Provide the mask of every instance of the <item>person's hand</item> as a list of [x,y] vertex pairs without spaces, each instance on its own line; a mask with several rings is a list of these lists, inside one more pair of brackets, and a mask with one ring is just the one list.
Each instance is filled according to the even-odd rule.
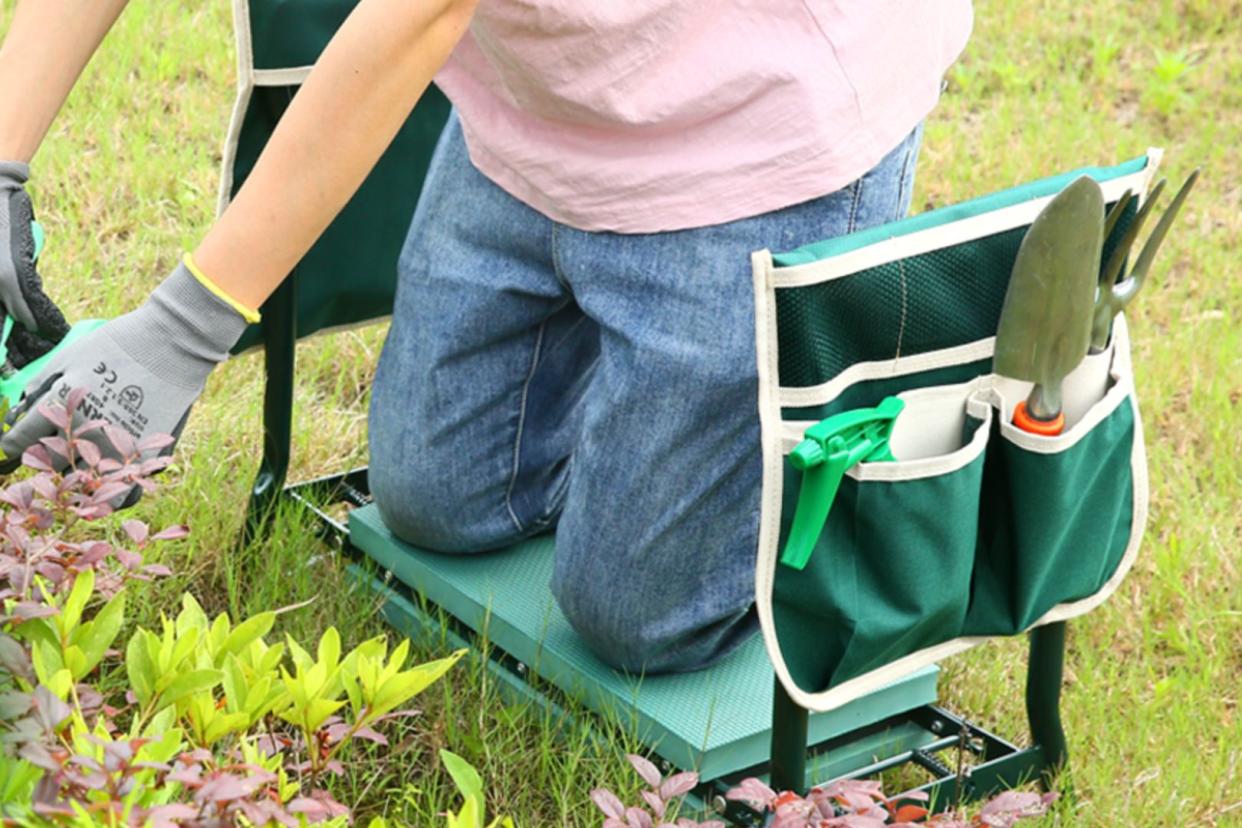
[[[63,402],[75,387],[86,391],[74,414],[74,425],[87,420],[102,420],[125,431],[137,444],[157,433],[179,437],[190,409],[202,391],[210,371],[226,357],[249,323],[239,312],[190,271],[188,256],[139,308],[104,325],[65,347],[27,388],[21,402],[5,418],[11,428],[0,440],[5,459],[0,463],[0,473],[17,467],[26,449],[62,430],[39,410],[42,403],[54,400]],[[105,456],[117,456],[117,450],[97,429],[85,437],[98,444]]]
[[13,366],[20,369],[55,346],[69,330],[61,311],[45,294],[36,267],[37,252],[33,228],[34,218],[32,204],[24,186],[30,174],[25,163],[0,161],[0,305],[17,323],[9,343],[9,359]]

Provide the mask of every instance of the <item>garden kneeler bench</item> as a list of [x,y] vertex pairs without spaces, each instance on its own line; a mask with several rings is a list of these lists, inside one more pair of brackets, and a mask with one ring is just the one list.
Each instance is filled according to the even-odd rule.
[[[480,644],[493,655],[488,665],[514,693],[553,707],[558,689],[632,728],[658,759],[703,772],[702,800],[712,800],[743,775],[766,775],[788,789],[910,761],[930,771],[942,792],[962,782],[935,752],[961,744],[976,757],[966,794],[981,795],[1057,765],[1065,753],[1057,710],[1065,620],[1102,601],[1131,564],[1144,519],[1146,483],[1123,319],[1106,354],[1083,367],[1067,433],[1055,447],[1024,443],[1006,425],[1017,390],[990,375],[991,342],[1017,244],[1040,204],[1070,179],[1060,177],[784,254],[755,254],[765,471],[757,596],[764,634],[710,672],[639,680],[604,668],[570,632],[547,588],[554,538],[545,536],[487,556],[447,557],[412,548],[391,537],[368,502],[365,469],[312,482],[354,505],[347,524],[318,511],[350,549],[371,560],[356,571],[385,596],[384,614],[401,630]],[[266,347],[265,454],[251,502],[251,531],[259,529],[284,489],[290,450],[295,344],[298,337],[384,318],[391,312],[398,254],[449,104],[432,88],[355,198],[263,308],[264,322],[247,333],[237,348]],[[236,192],[315,59],[354,5],[354,0],[234,0],[238,51],[238,98],[226,145],[222,205]],[[891,437],[895,460],[864,462],[846,473],[804,568],[779,565],[800,490],[800,472],[784,461],[808,424],[897,395],[904,403]],[[937,707],[934,661],[988,639],[1033,629],[1028,704],[1036,746],[1024,750]],[[1091,170],[1112,203],[1125,188],[1143,191],[1155,165],[1155,155],[1114,168]]]

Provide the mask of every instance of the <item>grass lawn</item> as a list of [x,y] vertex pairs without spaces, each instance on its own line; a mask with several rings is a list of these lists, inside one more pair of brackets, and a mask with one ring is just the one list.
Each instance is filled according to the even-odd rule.
[[[1071,168],[1132,158],[1151,145],[1166,147],[1165,172],[1175,187],[1196,164],[1205,171],[1130,318],[1153,484],[1151,516],[1140,561],[1117,595],[1096,613],[1071,624],[1064,706],[1076,797],[1062,802],[1047,825],[1242,825],[1242,579],[1238,550],[1242,543],[1242,318],[1242,183],[1242,1],[1004,3],[980,0],[973,42],[951,73],[944,101],[928,122],[914,209],[935,207]],[[91,67],[34,163],[33,191],[50,240],[42,265],[49,289],[71,319],[119,314],[135,306],[203,233],[213,218],[219,151],[233,92],[231,23],[226,2],[134,2]],[[145,591],[133,610],[147,624],[189,588],[211,613],[227,609],[236,616],[311,599],[310,605],[282,616],[283,628],[307,641],[335,623],[350,644],[382,630],[372,598],[349,588],[341,563],[298,519],[282,520],[271,543],[239,552],[234,545],[260,447],[261,359],[248,355],[217,370],[181,442],[178,466],[166,476],[163,494],[136,507],[153,524],[188,521],[194,534],[165,553],[176,575]],[[492,810],[514,815],[523,826],[600,824],[586,793],[595,785],[634,788],[618,744],[602,745],[580,726],[564,735],[538,711],[505,705],[477,663],[459,665],[423,702],[424,714],[406,726],[384,758],[358,753],[336,791],[364,817],[383,813],[410,824],[427,824],[451,803],[450,785],[437,764],[436,749],[446,745],[477,764],[487,783]],[[306,342],[299,348],[294,479],[366,463],[365,418],[371,376],[385,331],[379,326]],[[1011,736],[1024,734],[1024,641],[1013,640],[980,648],[944,664],[943,703]],[[13,11],[5,0],[0,28]]]

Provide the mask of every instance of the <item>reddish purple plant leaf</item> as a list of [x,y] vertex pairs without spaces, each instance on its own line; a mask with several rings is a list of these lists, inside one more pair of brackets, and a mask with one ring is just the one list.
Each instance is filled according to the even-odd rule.
[[351,813],[348,808],[333,798],[326,790],[317,789],[311,792],[311,797],[324,804],[329,808],[329,818],[344,817],[348,817]]
[[298,828],[302,823],[295,817],[278,804],[269,799],[263,799],[257,801],[249,800],[238,803],[237,809],[252,825],[265,826],[275,823],[292,828]]
[[202,786],[203,782],[201,766],[194,764],[179,764],[165,777],[168,781],[180,783],[191,789],[195,789]]
[[698,784],[698,774],[694,772],[681,772],[670,777],[659,786],[659,794],[665,801],[685,795]]
[[30,711],[34,704],[33,695],[14,691],[0,694],[0,721],[17,719]]
[[631,806],[625,810],[625,820],[628,828],[653,828],[654,822],[651,816],[644,810],[635,806]]
[[595,789],[590,792],[591,799],[605,816],[620,819],[624,818],[625,807],[619,798],[612,791],[605,789]]
[[77,566],[88,566],[92,567],[97,563],[105,559],[113,550],[111,545],[105,542],[94,542],[88,543],[81,547],[81,553],[77,560]]
[[887,817],[877,817],[869,815],[855,814],[848,814],[825,822],[826,826],[845,828],[885,828],[887,821]]
[[131,570],[135,569],[141,564],[143,559],[141,554],[119,547],[113,551],[119,563],[127,569]]
[[644,757],[636,754],[628,754],[627,759],[641,777],[648,785],[654,789],[659,788],[662,780],[662,776],[654,764]]
[[[36,494],[46,500],[52,503],[56,503],[59,499],[60,493],[60,489],[55,480],[49,474],[39,474],[32,478],[30,482]],[[32,452],[41,447],[34,447],[27,451]]]
[[[4,634],[0,634],[0,667],[12,675],[30,681],[34,678],[33,668],[29,654],[16,640]],[[0,712],[0,718],[4,718],[4,714]]]
[[389,742],[383,734],[369,727],[362,727],[353,734],[353,738],[366,740],[382,746],[388,746]]
[[144,438],[138,443],[137,448],[139,453],[144,454],[151,452],[157,452],[174,445],[175,440],[171,435],[165,434],[155,434]]
[[172,464],[173,459],[171,455],[158,456],[142,461],[139,468],[139,473],[145,476],[155,475]]
[[10,609],[12,615],[19,623],[33,619],[54,616],[58,614],[58,610],[54,607],[45,604],[32,601],[24,601],[14,604]]
[[[88,390],[84,387],[75,387],[70,390],[65,399],[64,408],[64,413],[67,420],[71,421],[75,413],[86,396]],[[68,430],[67,423],[61,430]]]
[[102,459],[102,453],[98,445],[89,440],[81,439],[75,439],[73,443],[73,448],[86,465],[91,468],[97,468]]
[[134,441],[130,435],[122,429],[114,425],[109,424],[103,427],[103,432],[109,441],[121,457],[126,458],[132,458],[136,453],[136,447]]
[[61,765],[41,743],[31,741],[23,744],[18,752],[19,756],[34,765],[55,774],[61,770]]
[[732,801],[740,801],[761,812],[767,810],[776,797],[776,792],[760,780],[753,777],[747,777],[739,785],[729,790],[726,794],[726,799]]
[[42,403],[37,408],[37,412],[63,433],[70,430],[71,413],[64,406],[48,403]]
[[141,545],[146,542],[149,532],[148,526],[142,521],[130,519],[123,522],[122,527],[128,536],[137,544]]
[[847,790],[837,795],[838,800],[841,805],[853,812],[861,814],[865,814],[878,808],[876,802],[871,795],[855,791],[851,791]]
[[0,500],[22,513],[31,507],[33,490],[28,481],[21,481],[4,489],[0,494]]
[[1010,828],[1018,821],[1025,818],[1039,816],[1045,813],[1051,803],[1056,797],[1055,793],[1041,795],[1033,792],[1012,790],[1001,793],[983,806],[978,817],[979,823],[990,828]]
[[330,808],[324,802],[308,797],[297,797],[289,802],[286,807],[287,812],[295,814],[304,814],[309,819],[327,819],[330,814]]
[[189,527],[182,524],[178,524],[167,527],[151,536],[151,541],[158,541],[179,540],[187,537],[190,533]]
[[192,820],[198,817],[200,812],[187,804],[175,803],[154,808],[141,815],[139,824],[145,824],[152,828],[178,828],[184,820]]
[[41,444],[52,454],[58,455],[68,461],[70,455],[69,442],[63,437],[59,436],[43,437],[38,442]]
[[973,828],[968,821],[953,814],[947,813],[942,813],[935,815],[922,825],[927,826],[934,826],[937,828]]
[[641,792],[641,796],[657,818],[663,818],[666,812],[667,804],[656,791],[645,790]]
[[105,482],[92,494],[91,501],[94,504],[100,504],[105,505],[115,498],[125,495],[131,490],[134,484],[126,481],[110,480]]
[[256,778],[240,777],[226,773],[220,773],[207,781],[195,792],[194,797],[195,801],[204,802],[220,802],[241,799],[249,796],[264,783]]
[[79,437],[99,430],[108,424],[107,420],[101,419],[85,420],[73,427],[74,434]]

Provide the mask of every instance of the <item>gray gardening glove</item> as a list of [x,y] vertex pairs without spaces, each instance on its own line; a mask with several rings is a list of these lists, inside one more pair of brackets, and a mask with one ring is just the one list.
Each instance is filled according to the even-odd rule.
[[[0,440],[4,457],[0,472],[9,472],[19,464],[24,451],[42,439],[60,430],[37,410],[44,400],[64,401],[73,388],[85,388],[86,395],[75,413],[75,422],[100,418],[123,430],[137,442],[158,433],[179,437],[191,407],[201,393],[210,371],[226,358],[248,324],[240,313],[205,287],[182,263],[151,295],[141,307],[76,340],[54,356],[47,369],[28,386],[22,400],[5,419],[12,427]],[[120,457],[113,443],[96,431],[88,436],[102,448],[104,456]]]
[[18,162],[0,161],[0,305],[17,323],[9,343],[9,358],[14,368],[20,368],[47,352],[64,337],[69,327],[59,309],[44,293],[41,279],[36,270],[34,237],[32,227],[34,219],[32,204],[24,186],[29,176],[28,165]]

